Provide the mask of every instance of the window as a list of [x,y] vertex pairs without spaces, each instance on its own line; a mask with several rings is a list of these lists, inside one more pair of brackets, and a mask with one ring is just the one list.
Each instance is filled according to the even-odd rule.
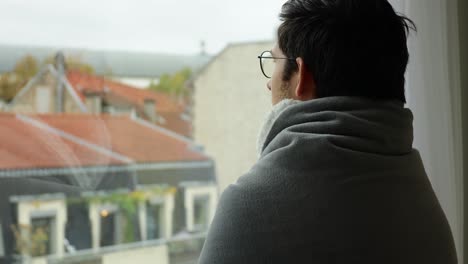
[[112,246],[118,244],[119,225],[118,220],[119,220],[117,211],[111,211],[104,209],[100,211],[100,244],[99,242],[100,247]]
[[189,232],[202,232],[206,231],[213,217],[216,206],[217,194],[217,190],[216,186],[202,182],[186,182],[181,185],[185,187],[186,224],[186,227]]
[[152,204],[148,201],[146,204],[146,212],[147,236],[147,240],[151,240],[158,239],[162,238],[164,236],[163,231],[163,216],[164,218],[163,211],[163,205],[161,204]]
[[[49,194],[40,196],[14,196],[9,199],[14,206],[16,213],[16,220],[10,227],[13,233],[14,241],[13,241],[16,252],[24,256],[41,257],[49,255],[56,256],[61,256],[64,252],[65,227],[67,216],[67,210],[65,201],[63,195],[59,194]],[[8,246],[4,248],[8,251]]]
[[[138,225],[140,229],[141,239],[144,240],[155,240],[170,239],[173,235],[174,227],[176,232],[180,230],[183,223],[183,219],[179,214],[183,208],[182,200],[180,198],[179,201],[178,210],[174,211],[174,205],[175,197],[174,188],[166,186],[159,186],[139,186],[140,192],[148,194],[145,201],[140,201],[138,206],[139,210]],[[155,194],[154,192],[158,188],[162,188],[168,190],[163,196],[158,190]]]
[[[3,25],[16,25],[17,28],[1,27],[0,31],[6,38],[0,46],[0,125],[3,143],[0,149],[0,176],[2,197],[18,196],[18,200],[1,209],[0,256],[19,258],[18,263],[91,263],[98,258],[100,263],[195,263],[211,220],[215,213],[218,191],[217,167],[223,172],[247,161],[231,163],[228,167],[217,165],[222,155],[208,153],[212,145],[222,146],[220,139],[239,137],[235,129],[224,129],[212,116],[222,116],[210,106],[220,101],[225,107],[240,99],[239,94],[247,95],[246,87],[265,86],[257,65],[257,51],[270,47],[269,41],[246,46],[228,45],[238,40],[237,34],[207,34],[215,24],[201,21],[198,17],[210,17],[217,7],[223,7],[227,2],[208,6],[199,10],[204,16],[194,15],[199,3],[158,0],[138,1],[78,1],[66,2],[58,0],[36,1],[12,1],[0,1],[0,10],[8,10],[0,19]],[[187,21],[200,21],[188,28],[165,21],[179,14]],[[238,128],[247,128],[254,137],[257,120],[241,125],[228,114]],[[219,80],[235,79],[240,89],[228,89]],[[242,106],[254,116],[263,106],[254,109],[248,99]],[[30,239],[38,240],[32,253],[28,247],[17,250],[18,245],[27,244]],[[262,26],[258,39],[269,38],[271,29]],[[210,64],[228,74],[221,78],[209,68]],[[194,117],[204,105],[203,124]],[[250,10],[251,1],[244,0],[240,10]],[[238,150],[242,144],[236,144],[231,154],[244,157]],[[115,262],[108,259],[115,250],[121,253]],[[243,70],[248,78],[239,78],[234,68]],[[14,224],[19,239],[12,241],[7,238],[15,237],[11,230]],[[232,93],[229,97],[218,91],[212,92],[213,87]],[[200,83],[197,79],[200,72],[207,72],[201,78],[209,83]],[[226,28],[238,28],[223,24],[219,32],[226,33]],[[206,100],[196,106],[196,96],[201,96]],[[180,184],[184,182],[198,182],[187,188]],[[165,25],[148,30],[148,21],[155,25]],[[228,59],[217,54],[226,48]],[[257,89],[266,100],[268,93],[263,89]],[[269,11],[274,16],[280,7],[276,6]],[[174,262],[174,252],[178,252],[180,259]],[[48,34],[39,34],[43,28],[48,28]],[[257,16],[252,21],[268,21]],[[60,201],[52,197],[58,194],[62,196]],[[217,134],[220,128],[227,137]],[[248,95],[258,101],[259,95]],[[272,18],[268,25],[278,19]],[[236,142],[251,141],[242,139]]]
[[204,231],[208,228],[209,218],[209,198],[208,194],[203,196],[195,197],[194,202],[194,229],[198,231]]
[[48,255],[55,253],[53,244],[55,235],[55,217],[35,217],[31,219],[30,232],[30,240],[32,244],[31,249],[31,255],[34,257]]
[[[188,1],[153,0],[139,1],[126,0],[72,1],[55,0],[35,1],[0,0],[0,36],[0,186],[0,264],[6,258],[19,257],[18,263],[91,263],[90,259],[103,259],[98,263],[115,263],[106,259],[112,250],[121,250],[122,263],[196,263],[197,250],[191,250],[193,239],[203,240],[215,213],[219,194],[247,172],[258,159],[255,147],[261,125],[271,108],[271,95],[256,56],[274,46],[281,5],[287,0],[275,1],[226,0]],[[465,188],[462,175],[468,168],[468,156],[461,152],[467,149],[468,105],[463,100],[468,94],[468,65],[468,0],[438,1],[389,0],[397,10],[415,17],[420,34],[410,34],[410,62],[407,77],[408,104],[416,116],[414,141],[444,207],[459,249],[468,238],[463,201]],[[142,250],[162,255],[144,260]],[[169,255],[178,251],[182,260],[174,262]],[[77,196],[78,213],[70,213]],[[18,241],[12,233],[13,226],[18,230]],[[173,240],[187,245],[173,247]],[[57,194],[64,194],[61,199],[52,198]],[[19,196],[16,202],[10,201],[12,196]],[[188,253],[193,253],[193,259],[186,259]],[[78,261],[69,259],[87,255]],[[86,191],[94,194],[85,198]]]

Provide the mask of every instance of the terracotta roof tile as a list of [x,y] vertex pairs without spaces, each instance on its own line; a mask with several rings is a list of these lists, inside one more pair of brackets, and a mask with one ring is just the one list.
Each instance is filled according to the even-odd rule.
[[109,165],[124,165],[123,161],[116,159],[111,156],[97,152],[87,147],[40,128],[22,120],[15,115],[2,113],[0,116],[0,146],[0,169],[23,169],[46,168],[58,168]]
[[138,123],[125,116],[96,115],[76,114],[64,114],[60,115],[37,115],[36,118],[49,125],[92,143],[108,149],[120,154],[128,157],[139,163],[175,162],[192,161],[202,161],[210,159],[208,157],[192,149],[192,143],[178,139],[164,132]]
[[110,100],[118,103],[125,102],[135,106],[140,115],[144,115],[144,101],[147,99],[151,99],[156,102],[155,109],[157,113],[167,121],[157,124],[190,138],[192,129],[191,122],[183,119],[182,116],[185,106],[177,102],[165,94],[143,89],[137,88],[108,79],[101,76],[90,75],[76,71],[69,71],[67,74],[67,78],[72,86],[77,92],[82,100],[84,101],[86,93],[97,93]]

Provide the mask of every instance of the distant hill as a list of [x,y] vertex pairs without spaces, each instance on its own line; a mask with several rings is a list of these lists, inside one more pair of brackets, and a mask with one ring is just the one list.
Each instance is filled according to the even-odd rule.
[[32,55],[41,61],[47,57],[55,54],[60,50],[67,56],[77,56],[85,62],[93,66],[97,74],[107,74],[112,73],[112,75],[120,77],[132,77],[153,78],[158,77],[165,73],[171,74],[179,70],[184,67],[190,67],[193,71],[197,71],[211,59],[211,55],[201,55],[203,54],[189,55],[166,54],[160,53],[143,53],[135,52],[113,51],[74,49],[70,49],[66,48],[60,49],[49,47],[19,46],[9,45],[0,45],[0,73],[11,71],[18,60],[27,55]]

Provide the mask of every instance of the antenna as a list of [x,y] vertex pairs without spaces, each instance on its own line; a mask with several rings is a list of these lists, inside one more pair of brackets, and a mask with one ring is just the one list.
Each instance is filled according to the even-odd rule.
[[200,45],[200,55],[204,55],[203,56],[207,55],[206,50],[206,42],[203,40],[201,40]]

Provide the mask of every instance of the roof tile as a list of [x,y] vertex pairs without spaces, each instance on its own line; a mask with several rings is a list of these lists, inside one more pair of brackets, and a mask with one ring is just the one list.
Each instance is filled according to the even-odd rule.
[[191,122],[183,119],[182,116],[185,110],[185,105],[177,102],[169,96],[165,94],[143,89],[136,88],[125,84],[120,83],[105,77],[86,74],[78,71],[69,71],[67,74],[67,78],[72,86],[77,92],[84,102],[86,93],[98,93],[109,100],[121,103],[123,101],[135,106],[140,113],[144,115],[144,101],[147,99],[151,99],[155,101],[155,111],[166,121],[158,123],[158,124],[182,135],[190,137],[192,128]]
[[49,125],[56,128],[92,143],[133,159],[138,163],[198,161],[208,160],[209,158],[201,153],[192,149],[192,144],[177,138],[161,130],[142,125],[134,121],[128,116],[95,115],[77,114],[63,114],[61,115],[37,115],[36,118]]
[[13,114],[6,114],[2,113],[0,116],[0,146],[0,169],[22,169],[45,168],[55,168],[110,165],[124,165],[122,161],[105,154],[97,152],[76,142],[71,141],[48,131],[32,125],[19,119]]

